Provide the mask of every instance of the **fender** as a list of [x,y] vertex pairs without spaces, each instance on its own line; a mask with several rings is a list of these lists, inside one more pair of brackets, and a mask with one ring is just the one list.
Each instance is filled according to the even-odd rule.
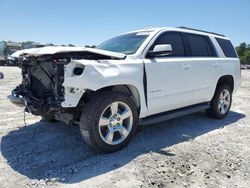
[[[147,108],[144,89],[144,73],[143,64],[141,60],[133,61],[133,63],[129,63],[124,60],[72,60],[69,64],[65,66],[65,70],[64,81],[63,85],[65,89],[65,100],[61,103],[62,107],[76,107],[85,91],[88,90],[96,91],[102,88],[110,86],[119,85],[130,85],[135,87],[138,91],[140,96],[141,112],[140,116],[144,116]],[[82,75],[74,75],[73,71],[75,67],[83,67],[84,69]]]

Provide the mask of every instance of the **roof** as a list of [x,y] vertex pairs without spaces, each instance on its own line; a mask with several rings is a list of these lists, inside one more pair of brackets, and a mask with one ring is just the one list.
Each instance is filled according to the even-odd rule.
[[132,31],[133,32],[129,32],[127,33],[138,32],[158,32],[164,30],[177,31],[191,33],[203,35],[214,36],[212,37],[226,38],[225,35],[203,30],[190,28],[188,27],[180,26],[182,27],[149,27],[144,29]]
[[183,26],[179,27],[179,28],[188,30],[201,32],[211,34],[220,36],[225,37],[224,35],[213,32],[203,30],[191,28]]

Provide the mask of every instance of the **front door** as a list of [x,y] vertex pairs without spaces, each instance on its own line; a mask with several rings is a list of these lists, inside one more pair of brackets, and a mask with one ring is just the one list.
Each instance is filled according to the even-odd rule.
[[167,111],[191,105],[192,101],[192,68],[191,64],[185,61],[186,57],[185,56],[185,50],[181,33],[175,32],[165,32],[158,37],[152,46],[149,51],[153,49],[155,45],[162,44],[170,44],[173,50],[172,54],[163,56],[150,58],[150,57],[144,59],[147,81],[148,115],[152,115],[158,113]]

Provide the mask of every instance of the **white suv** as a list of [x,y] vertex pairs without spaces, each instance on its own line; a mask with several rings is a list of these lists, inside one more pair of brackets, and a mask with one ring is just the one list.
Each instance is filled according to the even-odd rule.
[[222,35],[204,31],[181,27],[182,28],[154,28],[135,31],[123,34],[108,40],[95,48],[67,47],[47,47],[32,49],[26,52],[22,52],[19,59],[21,63],[23,80],[21,84],[14,89],[9,97],[12,102],[20,106],[25,106],[26,111],[36,115],[40,115],[45,120],[55,120],[62,121],[68,124],[79,124],[83,139],[95,150],[105,152],[112,152],[122,148],[127,144],[136,132],[138,124],[151,124],[203,110],[207,111],[208,115],[214,118],[223,118],[228,114],[232,100],[232,94],[240,85],[241,79],[239,59],[229,39]]

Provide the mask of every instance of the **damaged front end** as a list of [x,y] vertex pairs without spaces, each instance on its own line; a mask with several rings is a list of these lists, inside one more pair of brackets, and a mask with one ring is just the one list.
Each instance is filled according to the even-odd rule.
[[[65,78],[68,74],[65,68],[71,61],[73,59],[79,60],[80,59],[96,60],[101,59],[108,59],[121,58],[120,56],[118,57],[111,56],[108,51],[107,55],[102,50],[99,54],[96,49],[83,49],[71,50],[67,48],[67,50],[63,49],[57,50],[51,54],[47,52],[42,53],[38,50],[36,53],[23,55],[20,59],[21,63],[22,75],[22,83],[14,89],[9,97],[10,101],[19,106],[25,107],[25,111],[32,113],[33,115],[45,117],[48,116],[53,117],[58,120],[70,124],[79,119],[78,117],[80,116],[79,111],[76,107],[62,107],[62,103],[65,102],[65,89],[63,85]],[[78,65],[72,69],[72,75],[80,75],[83,71],[85,65]],[[80,91],[72,91],[73,93]],[[80,94],[83,94],[82,90]]]
[[52,113],[58,111],[61,107],[61,103],[64,99],[64,89],[62,86],[64,79],[64,65],[70,61],[66,58],[60,59],[48,59],[45,61],[40,61],[35,58],[28,58],[24,61],[23,61],[21,66],[22,70],[22,83],[13,90],[11,96],[8,97],[11,101],[19,106],[25,106],[27,111],[35,115],[44,115],[47,113]]

